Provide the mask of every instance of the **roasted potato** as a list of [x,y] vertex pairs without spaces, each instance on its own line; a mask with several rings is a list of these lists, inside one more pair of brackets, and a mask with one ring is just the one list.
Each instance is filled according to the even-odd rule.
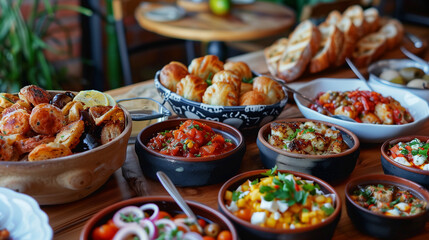
[[25,138],[15,141],[14,146],[17,151],[20,155],[22,154],[31,152],[33,149],[42,144],[46,144],[54,141],[55,140],[55,136],[40,135],[37,135],[37,136]]
[[28,156],[28,160],[31,161],[37,161],[56,158],[67,156],[72,154],[72,151],[67,147],[62,144],[54,142],[53,142],[46,144],[42,144],[38,146],[31,151]]
[[25,110],[19,109],[15,111],[5,115],[3,115],[0,121],[0,130],[2,134],[25,134],[30,131],[31,127],[29,122],[30,114],[28,114]]
[[0,161],[14,161],[18,160],[18,157],[14,150],[13,146],[10,144],[5,140],[1,138],[0,139]]
[[54,135],[60,131],[62,127],[64,127],[66,123],[65,118],[61,110],[54,106],[50,104],[43,103],[36,106],[33,109],[30,116],[30,123],[31,127],[36,133],[48,135]]
[[79,143],[80,138],[84,132],[84,129],[85,125],[83,120],[79,120],[69,124],[62,128],[60,132],[56,135],[54,142],[63,144],[64,145],[71,149],[74,149]]
[[7,108],[11,106],[20,98],[15,95],[8,93],[0,93],[0,107],[3,108]]
[[111,141],[121,134],[122,130],[123,130],[122,127],[119,122],[110,122],[106,124],[105,124],[101,132],[101,143],[104,144],[105,144]]
[[31,112],[31,106],[26,102],[22,100],[18,100],[18,101],[9,107],[3,110],[5,111],[1,112],[4,114],[2,115],[6,115],[19,109],[25,110],[29,115]]
[[33,85],[22,87],[19,93],[19,98],[35,106],[39,104],[45,103],[49,103],[51,99],[51,95],[45,90],[37,86]]

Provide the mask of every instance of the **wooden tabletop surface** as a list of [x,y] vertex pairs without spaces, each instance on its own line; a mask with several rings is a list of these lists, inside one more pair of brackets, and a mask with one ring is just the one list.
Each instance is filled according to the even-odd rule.
[[145,13],[163,5],[159,4],[146,2],[140,5],[135,12],[135,16],[141,26],[147,30],[167,37],[189,40],[202,41],[240,41],[253,40],[275,35],[286,31],[295,21],[295,13],[289,8],[283,6],[267,2],[257,2],[250,4],[233,6],[229,15],[225,16],[217,16],[209,12],[201,11],[191,12],[187,12],[185,17],[175,21],[161,22],[153,21],[145,17]]
[[[141,173],[133,145],[129,145],[125,165],[120,169],[97,191],[84,199],[72,203],[50,206],[43,206],[42,209],[48,214],[54,233],[54,239],[77,239],[86,221],[92,216],[103,208],[119,201],[131,198],[138,195],[168,195],[158,181],[145,178]],[[381,144],[370,144],[362,143],[361,152],[355,169],[350,177],[383,172],[380,161],[380,150]],[[358,231],[353,225],[348,217],[344,203],[344,189],[346,181],[334,186],[343,200],[342,213],[340,221],[335,231],[333,239],[343,240],[354,239],[374,239]],[[207,186],[179,188],[179,192],[188,200],[199,201],[217,210],[217,195],[221,184]],[[246,150],[239,172],[263,168],[256,143],[256,132],[250,132],[245,134],[247,152]],[[354,77],[353,72],[344,66],[333,70],[329,70],[316,75],[306,75],[297,82],[309,81],[316,78],[325,77],[350,78]],[[260,53],[252,53],[234,58],[234,60],[241,60],[246,62],[254,68],[259,67],[262,72],[264,63]],[[108,92],[115,96],[125,93],[133,89],[144,86],[149,88],[153,87],[153,80],[144,82],[111,91]],[[299,117],[303,116],[295,105],[291,103],[286,106],[279,119]],[[429,29],[418,30],[419,28],[408,27],[407,29],[425,39],[429,39]],[[429,221],[423,232],[411,239],[429,239]],[[405,58],[397,49],[384,57],[395,58]],[[427,50],[419,51],[420,56],[427,60],[429,56]],[[421,132],[422,135],[429,135],[428,123]]]

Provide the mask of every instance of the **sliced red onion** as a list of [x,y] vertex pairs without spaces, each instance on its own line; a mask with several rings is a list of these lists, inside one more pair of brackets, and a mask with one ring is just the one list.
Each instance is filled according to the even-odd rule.
[[153,212],[151,216],[150,215],[149,220],[153,221],[158,218],[159,212],[159,207],[155,204],[151,203],[150,203],[143,205],[140,207],[141,211],[149,210],[153,210]]
[[186,230],[184,231],[186,232],[190,232],[191,231],[189,227],[184,223],[182,222],[183,223],[177,222],[176,221],[176,225],[177,227],[181,227]]
[[133,223],[134,222],[127,223],[129,222],[126,222],[122,219],[121,214],[126,215],[132,214],[137,218],[144,218],[144,214],[142,210],[139,208],[135,206],[127,206],[117,211],[113,217],[113,221],[115,225],[119,228],[120,228]]
[[[180,227],[181,226],[185,225],[187,230],[187,231],[191,231],[190,230],[188,226],[190,224],[195,224],[197,220],[194,220],[190,218],[177,218],[179,219],[174,219],[174,223],[179,226],[179,224],[181,224]],[[197,224],[197,228],[200,233],[203,233],[203,229],[198,225]]]
[[165,225],[166,230],[167,228],[172,230],[176,228],[176,226],[175,224],[172,220],[168,219],[163,218],[165,219],[160,219],[156,221],[155,220],[155,225],[157,226],[163,224],[161,225]]
[[157,235],[157,229],[152,221],[145,219],[143,220],[141,220],[139,224],[144,228],[147,227],[149,232],[148,234],[150,239],[155,239],[155,238]]
[[184,240],[201,240],[204,238],[201,235],[195,232],[188,232],[184,234],[182,238]]
[[121,240],[128,239],[127,237],[131,236],[129,235],[134,235],[138,237],[139,240],[149,240],[149,238],[147,234],[144,229],[140,227],[137,223],[133,222],[133,223],[127,225],[119,229],[117,233],[115,235],[113,239],[114,240]]

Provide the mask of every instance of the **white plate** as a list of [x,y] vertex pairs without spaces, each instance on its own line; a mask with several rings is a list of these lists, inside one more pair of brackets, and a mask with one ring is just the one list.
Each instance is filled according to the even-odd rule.
[[153,21],[163,22],[174,21],[179,19],[185,16],[186,13],[184,9],[176,6],[163,6],[144,13],[145,17]]
[[53,236],[53,231],[49,224],[48,216],[40,208],[37,202],[31,197],[25,194],[15,192],[9,189],[0,187],[0,229],[6,228],[10,233],[11,239],[18,240],[50,240]]
[[[427,120],[429,117],[429,107],[427,102],[421,98],[405,90],[401,89],[392,88],[388,86],[378,85],[370,85],[375,91],[380,93],[384,96],[391,96],[398,101],[406,108],[414,118],[414,122],[402,125],[387,125],[363,123],[355,123],[329,117],[308,108],[308,102],[297,95],[293,95],[299,109],[306,118],[325,121],[340,125],[350,130],[356,134],[362,142],[382,142],[390,138],[412,134],[419,131],[420,135],[429,134],[421,131],[429,122]],[[358,89],[363,90],[369,90],[361,80],[353,79],[322,79],[314,80],[295,89],[299,91],[308,97],[313,98],[320,92],[325,92],[329,90],[338,91],[354,90]]]

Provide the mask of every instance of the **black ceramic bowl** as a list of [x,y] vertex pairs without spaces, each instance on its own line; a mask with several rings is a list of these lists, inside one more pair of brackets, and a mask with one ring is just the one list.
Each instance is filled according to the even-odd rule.
[[384,143],[381,148],[381,161],[384,173],[408,179],[421,185],[429,189],[429,171],[427,171],[403,165],[396,162],[387,154],[389,147],[394,145],[400,142],[408,142],[416,138],[422,141],[422,142],[426,142],[429,138],[429,136],[417,136],[409,136],[397,138],[390,139],[385,142]]
[[139,159],[140,165],[144,175],[157,180],[156,171],[162,171],[168,175],[175,185],[184,186],[199,186],[213,184],[222,182],[236,174],[240,166],[245,150],[245,144],[242,134],[236,129],[226,124],[214,121],[199,119],[198,121],[208,125],[217,133],[223,135],[225,139],[230,139],[236,146],[233,150],[219,155],[206,157],[183,157],[164,155],[157,152],[151,149],[146,146],[150,139],[160,132],[167,130],[172,130],[177,129],[180,124],[189,119],[181,119],[180,118],[157,123],[147,127],[140,132],[135,143],[135,150]]
[[189,100],[173,92],[161,84],[159,80],[159,70],[156,74],[154,81],[157,89],[162,98],[169,103],[175,113],[179,116],[184,118],[201,119],[207,119],[222,122],[235,127],[240,130],[255,129],[263,125],[268,122],[272,121],[281,113],[287,102],[288,96],[286,89],[283,88],[285,94],[285,98],[279,102],[271,105],[259,105],[237,106],[215,106]]
[[224,201],[225,192],[228,190],[233,191],[237,189],[244,181],[260,178],[265,176],[260,174],[267,172],[266,168],[265,170],[256,170],[243,173],[232,178],[225,183],[220,190],[218,196],[218,209],[233,222],[238,232],[241,239],[246,239],[271,240],[276,239],[287,240],[326,239],[331,239],[341,216],[341,201],[339,195],[332,186],[318,178],[305,174],[297,172],[282,170],[277,170],[282,173],[290,173],[303,179],[313,181],[318,184],[323,192],[335,195],[334,212],[322,222],[311,226],[293,229],[278,229],[263,227],[252,224],[249,222],[239,218],[230,212],[226,207]]
[[408,190],[412,194],[418,198],[429,202],[429,192],[422,187],[422,186],[408,180],[394,176],[378,174],[376,175],[368,175],[351,179],[346,185],[345,190],[345,196],[347,211],[349,217],[356,228],[365,233],[378,238],[391,239],[403,239],[408,238],[421,232],[424,228],[429,216],[429,207],[428,205],[425,212],[417,215],[404,217],[396,216],[387,216],[375,213],[360,206],[351,199],[350,195],[355,188],[359,185],[378,184],[394,185],[404,190]]
[[[91,236],[95,228],[100,226],[105,223],[112,218],[116,211],[127,206],[140,206],[147,203],[154,203],[163,211],[170,213],[177,213],[182,211],[175,201],[171,197],[163,196],[150,196],[148,197],[142,197],[134,198],[122,201],[114,204],[103,209],[90,218],[84,226],[80,236],[80,240],[86,240],[93,239]],[[233,240],[237,240],[238,239],[236,231],[232,223],[224,216],[215,210],[204,205],[200,203],[192,201],[186,201],[190,208],[197,216],[219,224],[222,230],[230,230]]]
[[356,135],[343,127],[330,123],[322,121],[300,118],[296,119],[289,119],[274,121],[280,123],[303,122],[307,122],[309,121],[321,123],[341,131],[344,140],[350,149],[338,154],[320,155],[310,155],[293,153],[282,150],[273,146],[267,141],[268,136],[271,132],[271,123],[264,125],[259,131],[257,141],[257,145],[260,151],[260,156],[264,167],[271,168],[277,165],[279,169],[285,169],[309,174],[322,179],[331,183],[336,183],[342,181],[350,175],[354,169],[360,152],[360,142]]

